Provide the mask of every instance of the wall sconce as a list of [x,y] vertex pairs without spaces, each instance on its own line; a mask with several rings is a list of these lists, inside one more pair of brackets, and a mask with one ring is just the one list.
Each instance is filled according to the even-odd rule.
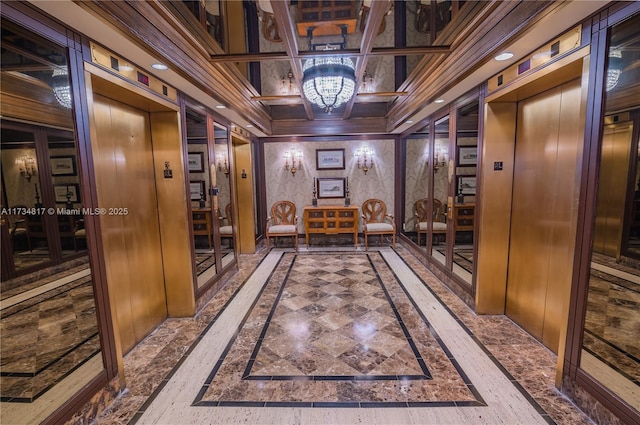
[[285,169],[291,172],[294,176],[297,171],[302,168],[302,160],[303,156],[302,151],[293,148],[284,152],[285,164]]
[[281,80],[280,95],[293,95],[298,93],[294,84],[294,78],[293,74],[290,69],[285,77],[284,75]]
[[228,164],[227,155],[226,153],[219,153],[215,156],[217,156],[217,161],[218,161],[217,165],[218,171],[222,171],[228,177],[230,172]]
[[357,159],[357,167],[363,170],[366,175],[369,170],[373,168],[374,164],[374,158],[375,154],[373,150],[366,146],[364,146],[355,151],[355,155]]
[[436,146],[435,149],[435,153],[434,160],[433,164],[434,172],[437,173],[439,169],[446,165],[446,155],[447,153],[446,148],[444,148],[440,146]]
[[29,183],[32,176],[36,175],[37,172],[36,167],[36,163],[34,158],[25,154],[19,157],[15,160],[15,164],[18,165],[20,175],[26,178]]

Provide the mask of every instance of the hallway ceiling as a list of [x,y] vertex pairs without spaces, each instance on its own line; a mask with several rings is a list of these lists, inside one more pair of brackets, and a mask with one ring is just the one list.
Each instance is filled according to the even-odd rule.
[[[248,2],[264,20],[264,9],[271,9],[282,42],[270,42],[265,39],[261,20],[258,27],[259,39],[249,41],[259,48],[250,53],[232,54],[222,48],[180,1],[130,1],[106,2],[65,0],[61,1],[31,1],[34,5],[111,50],[133,60],[140,66],[208,107],[227,106],[216,111],[241,127],[252,126],[249,131],[258,136],[399,134],[481,84],[489,78],[603,6],[607,1],[578,2],[530,1],[461,1],[450,23],[435,36],[416,31],[418,1],[390,2],[386,0],[371,2],[368,13],[359,13],[366,2],[355,1],[356,27],[346,38],[346,49],[339,53],[353,59],[356,67],[358,93],[350,102],[328,114],[297,94],[303,61],[319,53],[309,51],[309,38],[298,34],[298,1],[261,0]],[[492,57],[506,48],[516,53],[511,61],[495,62]],[[330,43],[340,40],[340,36],[314,35],[314,43]],[[168,64],[171,69],[160,73],[149,66],[159,60]],[[246,75],[244,64],[260,70],[260,79]],[[456,2],[441,2],[440,11],[454,11]],[[404,34],[406,38],[405,46],[395,40]],[[289,93],[289,70],[293,76]],[[445,104],[433,103],[441,97]]]

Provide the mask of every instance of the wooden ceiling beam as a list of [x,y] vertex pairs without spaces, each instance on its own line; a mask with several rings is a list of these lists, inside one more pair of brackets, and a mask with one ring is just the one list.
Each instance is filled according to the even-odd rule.
[[293,56],[288,55],[286,52],[270,52],[258,53],[213,55],[210,59],[210,63],[229,62],[249,62],[272,61],[284,61],[292,59],[305,59],[324,56],[339,57],[390,56],[424,55],[429,54],[449,54],[451,51],[451,47],[447,45],[439,46],[405,47],[399,48],[390,47],[374,48],[368,53],[361,52],[360,49],[355,49],[308,51],[302,51]]
[[[371,6],[363,34],[360,49],[360,53],[364,55],[357,58],[355,69],[355,74],[356,92],[359,83],[362,79],[368,60],[367,54],[371,52],[381,24],[388,10],[389,1],[376,1],[371,3]],[[352,96],[352,98],[346,103],[343,118],[348,119],[352,111],[356,96]]]
[[[284,1],[272,0],[271,4],[275,19],[288,56],[291,58],[290,62],[292,73],[294,77],[294,81],[300,93],[303,93],[302,83],[303,77],[302,65],[300,60],[296,59],[299,51],[296,35],[297,31],[296,25],[291,15],[289,8],[289,1]],[[307,119],[313,120],[314,116],[310,102],[302,95],[304,108],[307,115]]]

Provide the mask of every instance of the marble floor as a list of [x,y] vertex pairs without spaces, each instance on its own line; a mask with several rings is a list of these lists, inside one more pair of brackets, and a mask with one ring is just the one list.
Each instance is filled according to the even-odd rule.
[[590,420],[554,387],[556,356],[503,316],[477,316],[400,244],[397,249],[383,248],[365,251],[349,248],[300,249],[298,255],[288,248],[239,256],[240,269],[195,318],[167,320],[123,359],[128,389],[96,419],[96,424],[237,424],[361,423],[380,424],[461,424],[590,424]]

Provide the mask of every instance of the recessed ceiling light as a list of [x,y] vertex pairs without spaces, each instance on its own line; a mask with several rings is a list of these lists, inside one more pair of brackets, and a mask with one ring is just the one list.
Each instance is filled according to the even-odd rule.
[[504,52],[496,56],[495,57],[494,59],[498,61],[504,61],[510,59],[514,56],[514,54],[510,52]]
[[433,102],[436,103],[440,104],[438,103],[444,103],[444,99],[437,99]]
[[252,128],[255,127],[251,124],[247,124],[246,127],[248,128]]
[[406,123],[408,124],[412,124],[413,122],[413,120],[407,120]]
[[122,71],[126,72],[134,70],[133,69],[133,67],[129,65],[121,65],[118,67],[119,71]]
[[216,105],[215,108],[220,109],[224,109],[227,108],[223,105]]
[[168,66],[164,64],[160,63],[155,63],[151,65],[151,67],[157,70],[167,70],[168,68]]

